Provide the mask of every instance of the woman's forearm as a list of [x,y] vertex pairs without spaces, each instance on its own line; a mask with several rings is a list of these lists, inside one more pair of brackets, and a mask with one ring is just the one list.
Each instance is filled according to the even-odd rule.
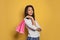
[[33,25],[37,26],[36,25],[35,21],[32,17],[31,22],[32,20],[32,25]]
[[[31,19],[32,23],[32,25],[35,25],[36,26],[35,20],[33,19]],[[40,31],[41,31],[41,28],[38,28],[35,30]]]

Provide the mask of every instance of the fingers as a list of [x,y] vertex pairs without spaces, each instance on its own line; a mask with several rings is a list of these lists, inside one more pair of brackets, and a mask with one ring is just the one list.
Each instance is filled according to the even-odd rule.
[[38,27],[37,31],[41,31],[40,27],[39,29]]

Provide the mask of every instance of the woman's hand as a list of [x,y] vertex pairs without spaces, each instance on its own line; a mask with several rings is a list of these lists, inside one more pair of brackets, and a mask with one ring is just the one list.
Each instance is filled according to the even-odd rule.
[[33,17],[28,15],[27,17],[26,15],[26,18],[33,19]]
[[40,31],[41,31],[41,28],[39,28],[35,30]]

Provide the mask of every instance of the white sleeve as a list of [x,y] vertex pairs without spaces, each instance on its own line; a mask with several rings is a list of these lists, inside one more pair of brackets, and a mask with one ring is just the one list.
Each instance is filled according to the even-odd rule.
[[31,24],[31,21],[28,21],[28,19],[23,19],[25,20],[25,24],[30,28],[34,30],[38,29],[37,28],[36,26]]
[[37,28],[41,28],[37,21],[35,19],[36,25]]

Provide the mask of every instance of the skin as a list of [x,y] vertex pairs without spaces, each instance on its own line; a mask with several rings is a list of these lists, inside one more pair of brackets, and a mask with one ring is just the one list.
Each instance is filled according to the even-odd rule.
[[[36,27],[36,25],[32,16],[30,15],[33,15],[33,11],[31,7],[29,7],[27,13],[28,11],[28,16],[25,16],[30,19],[31,19],[32,23],[32,25],[35,25]],[[41,31],[41,28],[38,28],[35,30],[40,31]]]

